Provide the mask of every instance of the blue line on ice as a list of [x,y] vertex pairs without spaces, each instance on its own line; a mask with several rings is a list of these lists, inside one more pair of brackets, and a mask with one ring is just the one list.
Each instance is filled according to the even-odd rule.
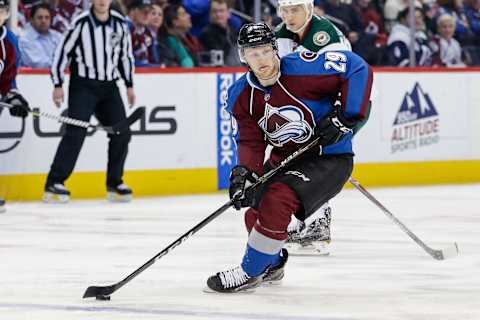
[[227,318],[236,319],[267,320],[275,319],[278,320],[289,320],[293,319],[298,320],[355,320],[355,318],[349,317],[330,317],[312,316],[292,315],[264,314],[242,313],[208,312],[210,311],[190,311],[174,310],[152,309],[146,309],[123,307],[110,307],[80,306],[47,305],[39,304],[0,303],[0,309],[15,309],[25,311],[39,311],[43,310],[50,311],[72,311],[95,312],[111,312],[121,314],[134,314],[157,315],[188,316],[198,316],[212,318],[229,319]]

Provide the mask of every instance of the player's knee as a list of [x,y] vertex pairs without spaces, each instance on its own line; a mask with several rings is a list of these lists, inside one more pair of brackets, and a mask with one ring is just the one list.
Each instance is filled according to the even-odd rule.
[[249,208],[245,213],[244,217],[245,221],[245,225],[248,232],[249,233],[250,233],[258,218],[258,211],[252,208]]
[[295,191],[285,184],[284,183],[276,182],[269,186],[269,188],[262,198],[259,207],[259,215],[256,229],[262,233],[275,233],[281,238],[286,237],[288,224],[290,224],[291,216],[301,208],[301,203]]

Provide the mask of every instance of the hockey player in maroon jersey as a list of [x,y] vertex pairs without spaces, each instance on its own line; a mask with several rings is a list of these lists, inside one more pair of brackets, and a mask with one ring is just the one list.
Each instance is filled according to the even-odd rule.
[[[0,100],[12,106],[9,111],[12,116],[25,118],[30,110],[27,102],[21,94],[16,91],[16,81],[17,70],[20,59],[17,39],[13,33],[4,25],[10,15],[9,6],[9,0],[0,0]],[[5,190],[0,190],[0,213],[5,211],[5,202],[3,199]],[[0,116],[4,109],[0,107]]]
[[[283,278],[288,252],[282,248],[287,238],[287,227],[293,214],[306,219],[324,203],[338,194],[353,170],[352,128],[365,117],[368,106],[373,76],[371,69],[363,59],[350,51],[330,51],[320,54],[307,51],[292,54],[280,59],[277,54],[275,36],[265,23],[243,25],[238,38],[239,55],[242,61],[248,65],[250,70],[229,88],[226,108],[231,114],[238,151],[238,165],[231,170],[229,195],[238,211],[243,207],[249,207],[245,214],[245,223],[249,234],[246,251],[239,267],[216,273],[207,280],[207,291],[226,293],[237,292],[252,289],[264,282],[269,283],[278,282]],[[245,188],[270,169],[276,167],[282,160],[319,136],[319,146],[297,159],[270,179],[267,184],[251,192],[245,192]],[[269,159],[264,163],[266,144],[273,146]]]

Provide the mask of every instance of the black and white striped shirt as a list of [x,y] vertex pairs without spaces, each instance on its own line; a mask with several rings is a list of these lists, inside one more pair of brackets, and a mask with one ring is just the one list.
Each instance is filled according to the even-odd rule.
[[119,79],[119,72],[127,87],[132,87],[133,83],[132,77],[134,70],[134,58],[132,52],[131,36],[126,22],[123,16],[114,10],[110,10],[110,16],[108,20],[104,22],[99,21],[94,15],[91,9],[77,16],[69,29],[64,33],[63,38],[56,50],[51,69],[51,74],[54,85],[57,87],[61,86],[64,81],[64,70],[70,62],[70,70],[72,75],[84,78],[105,81],[112,81]]

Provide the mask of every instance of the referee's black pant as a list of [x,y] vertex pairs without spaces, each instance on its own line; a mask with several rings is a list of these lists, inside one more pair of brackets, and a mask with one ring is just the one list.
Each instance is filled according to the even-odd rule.
[[[68,116],[75,119],[86,121],[90,121],[91,116],[95,115],[102,125],[106,126],[110,126],[119,122],[126,118],[125,108],[115,81],[102,81],[72,77],[69,87],[68,108]],[[87,129],[71,125],[67,125],[65,133],[59,145],[47,179],[46,186],[58,183],[63,183],[72,173],[85,138]],[[115,187],[123,182],[122,180],[125,162],[128,151],[128,145],[131,138],[131,134],[130,129],[117,135],[109,134],[107,177],[106,185],[111,187]]]

